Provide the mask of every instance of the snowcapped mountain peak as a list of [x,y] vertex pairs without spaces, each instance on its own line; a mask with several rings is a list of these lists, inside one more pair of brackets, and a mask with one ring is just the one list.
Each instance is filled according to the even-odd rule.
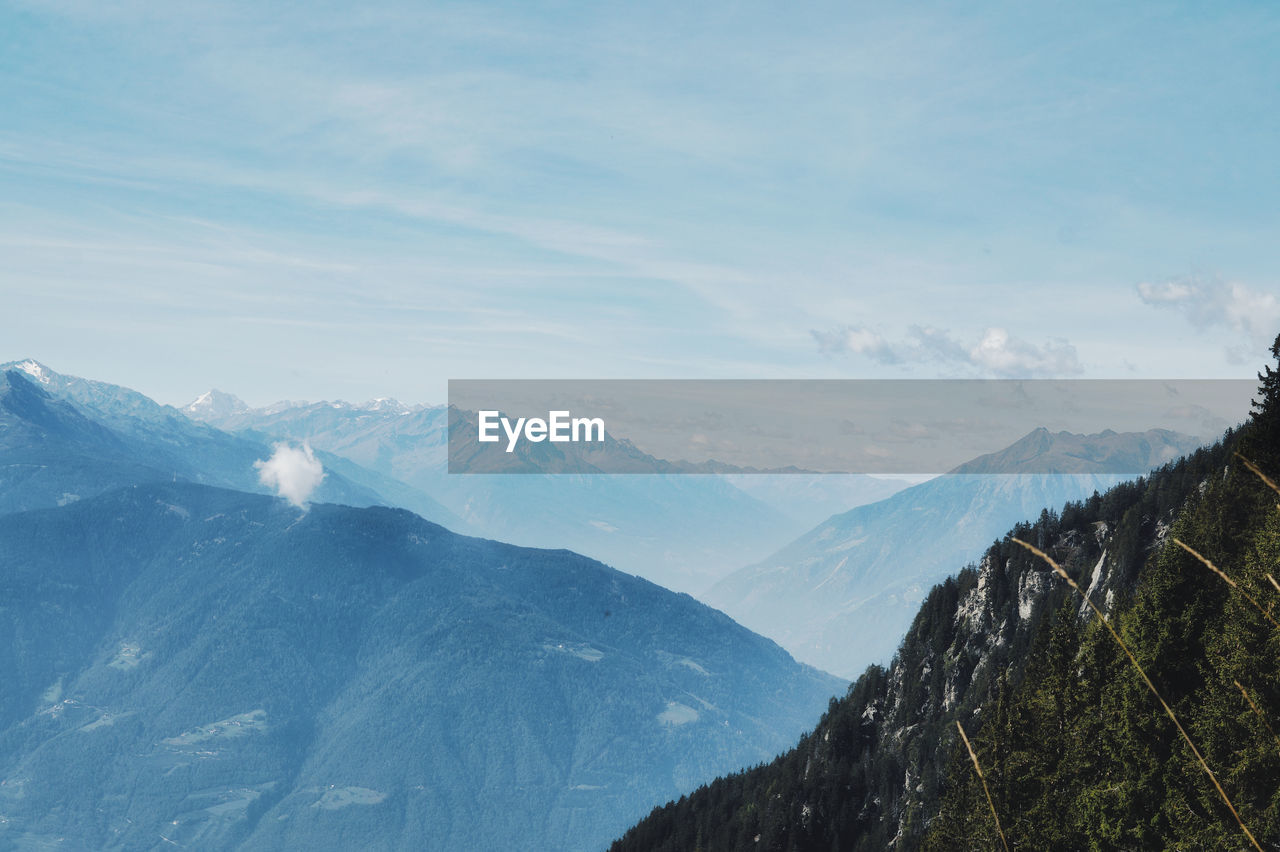
[[311,403],[305,400],[280,400],[256,411],[257,414],[266,415],[271,415],[278,414],[293,409],[298,409],[310,407]]
[[387,413],[408,414],[413,411],[410,407],[393,398],[375,398],[355,407],[355,409],[372,412]]
[[198,397],[182,409],[183,413],[194,419],[201,420],[213,420],[247,412],[249,408],[247,404],[234,395],[215,389],[211,389]]
[[406,415],[422,409],[424,406],[409,406],[393,398],[379,397],[367,401],[363,403],[352,403],[341,399],[332,401],[317,403],[317,405],[325,406],[334,410],[349,412]]
[[46,385],[50,383],[52,372],[47,367],[32,359],[28,359],[18,362],[14,362],[5,366],[11,369],[19,370],[27,374],[41,383]]

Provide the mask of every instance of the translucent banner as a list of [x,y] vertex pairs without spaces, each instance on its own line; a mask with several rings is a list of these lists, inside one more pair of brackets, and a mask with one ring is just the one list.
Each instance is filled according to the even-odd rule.
[[449,382],[449,472],[464,474],[575,474],[842,473],[909,474],[1015,472],[1024,473],[1142,473],[1214,439],[1247,418],[1257,382],[1244,380],[455,380]]

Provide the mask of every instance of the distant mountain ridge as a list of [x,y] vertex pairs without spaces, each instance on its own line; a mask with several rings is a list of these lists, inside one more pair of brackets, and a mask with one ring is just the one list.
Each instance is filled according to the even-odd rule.
[[171,474],[166,468],[154,466],[154,459],[144,457],[111,429],[85,416],[74,404],[52,398],[42,387],[30,381],[27,373],[12,370],[0,373],[0,513],[57,505],[79,499],[80,495],[96,493],[140,481],[163,479]]
[[[832,511],[874,500],[901,489],[902,483],[863,476],[787,476],[786,488],[766,483],[743,483],[758,477],[682,474],[680,466],[659,461],[623,441],[608,442],[611,469],[627,458],[640,476],[599,474],[589,451],[566,461],[576,473],[554,474],[448,474],[448,408],[443,406],[380,407],[336,402],[278,404],[209,421],[261,441],[283,438],[310,444],[414,487],[438,500],[477,534],[533,546],[567,547],[677,590],[698,593],[739,566],[777,548]],[[545,443],[521,452],[550,453]],[[791,498],[808,481],[803,501]]]
[[[749,475],[818,473],[792,466],[778,469],[743,467],[712,459],[700,462],[654,457],[627,439],[605,431],[603,441],[562,446],[547,442],[520,442],[511,453],[494,453],[475,438],[478,422],[476,413],[450,406],[410,405],[388,398],[377,398],[358,405],[341,400],[317,403],[286,401],[253,410],[235,396],[214,389],[199,396],[181,410],[191,418],[233,431],[263,429],[287,420],[312,419],[318,414],[336,413],[329,421],[352,413],[358,418],[365,414],[405,416],[429,411],[430,429],[445,438],[445,455],[452,455],[457,471],[472,474],[568,474],[730,474]],[[450,421],[466,438],[455,441],[451,452],[446,444]],[[442,414],[446,418],[442,429],[439,419]]]
[[[271,442],[233,434],[190,419],[173,407],[158,404],[129,388],[63,375],[31,359],[0,366],[0,507],[0,511],[52,506],[140,482],[183,480],[257,492],[268,490],[259,483],[254,463],[271,455]],[[387,502],[403,506],[434,520],[466,527],[453,514],[420,491],[336,457],[319,454],[328,472],[314,499],[364,506]]]
[[1143,432],[1118,433],[1110,429],[1094,434],[1083,434],[1061,431],[1054,433],[1041,426],[1003,450],[980,456],[953,469],[952,474],[987,474],[1040,473],[1057,474],[1112,473],[1140,475],[1192,452],[1204,443],[1201,439],[1165,429],[1154,429]]
[[1125,477],[1116,473],[1021,473],[1045,469],[1048,462],[1077,472],[1091,463],[1102,471],[1117,463],[1146,471],[1165,463],[1173,447],[1188,453],[1200,441],[1163,430],[1135,433],[1105,432],[1088,436],[1037,429],[1001,452],[982,457],[965,466],[966,474],[946,475],[906,489],[882,501],[835,515],[767,558],[731,574],[707,592],[704,599],[752,629],[776,640],[801,660],[845,677],[853,677],[868,664],[888,661],[928,589],[972,560],[1014,523],[1114,486]]
[[231,431],[236,431],[251,426],[264,416],[276,415],[295,409],[326,408],[343,411],[398,414],[403,415],[438,407],[425,404],[410,405],[391,398],[374,398],[362,403],[354,403],[343,400],[312,402],[304,400],[283,400],[258,408],[251,407],[237,396],[214,388],[202,394],[180,409],[188,417]]
[[108,422],[123,423],[132,426],[139,422],[162,422],[167,418],[179,414],[173,407],[159,404],[142,394],[124,387],[108,383],[59,373],[32,358],[0,365],[0,371],[19,371],[53,395],[92,409]]

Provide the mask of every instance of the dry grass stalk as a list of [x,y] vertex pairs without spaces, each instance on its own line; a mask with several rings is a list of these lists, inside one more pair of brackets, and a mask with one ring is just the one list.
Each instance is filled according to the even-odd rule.
[[1121,637],[1100,609],[1058,563],[1047,554],[1034,546],[1015,538],[1012,540],[1044,561],[1083,598],[1128,658],[1149,690],[1155,697],[1184,740],[1233,816],[1241,830],[1258,852],[1263,852],[1262,847],[1245,824],[1224,789],[1192,740],[1183,727],[1172,709],[1164,699]]
[[959,720],[956,720],[956,725],[973,764],[976,773],[982,785],[999,835],[1005,852],[1009,849],[993,800],[976,754]]
[[1280,630],[1280,623],[1247,592],[1242,588],[1228,575],[1203,556],[1176,537],[1172,540],[1179,546],[1190,554],[1235,589],[1276,628]]
[[[1259,467],[1247,458],[1237,452],[1233,454],[1242,461],[1244,465],[1257,476],[1270,488],[1278,494],[1280,494],[1280,486],[1266,475],[1262,471]],[[1280,593],[1280,584],[1272,574],[1268,573],[1266,577],[1276,591]],[[1277,509],[1280,510],[1280,503],[1277,503]]]
[[1236,451],[1234,455],[1241,460],[1244,465],[1264,482],[1267,486],[1280,495],[1280,486],[1266,475],[1260,468],[1251,461]]
[[1276,733],[1260,708],[1252,698],[1244,686],[1237,680],[1233,680],[1233,682],[1241,692],[1250,707],[1276,742],[1279,750],[1280,748],[1280,737]]

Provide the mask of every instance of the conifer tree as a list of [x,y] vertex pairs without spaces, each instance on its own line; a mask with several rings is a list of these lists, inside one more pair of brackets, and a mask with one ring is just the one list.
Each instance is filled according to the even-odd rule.
[[[1249,448],[1261,457],[1274,458],[1266,449],[1280,444],[1280,335],[1277,336],[1269,351],[1277,363],[1277,369],[1273,369],[1271,365],[1264,366],[1263,371],[1258,373],[1259,385],[1257,397],[1252,400],[1252,419],[1255,429]],[[1254,450],[1255,443],[1261,445]]]

